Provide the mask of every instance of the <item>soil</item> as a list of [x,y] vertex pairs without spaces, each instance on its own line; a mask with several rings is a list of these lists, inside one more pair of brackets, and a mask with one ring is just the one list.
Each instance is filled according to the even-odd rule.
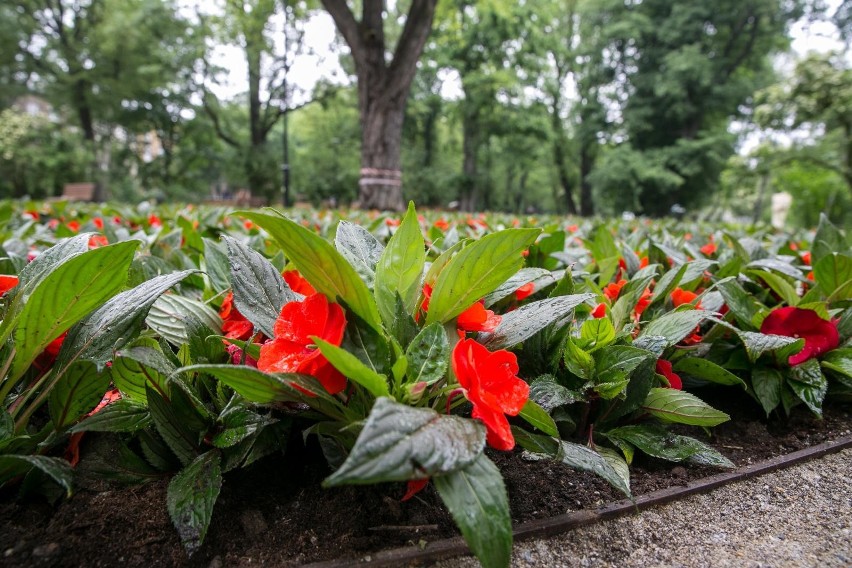
[[[312,444],[283,456],[270,456],[249,469],[227,474],[205,543],[190,559],[186,556],[164,506],[168,478],[135,487],[112,487],[105,491],[81,490],[55,507],[41,501],[10,500],[8,494],[0,506],[0,566],[45,566],[208,567],[257,565],[288,566],[343,557],[355,558],[386,548],[420,544],[458,534],[431,484],[411,501],[399,502],[406,488],[401,484],[323,489],[319,483],[330,473]],[[713,446],[739,466],[784,454],[852,433],[852,407],[847,404],[826,406],[824,420],[817,420],[804,408],[796,408],[789,419],[764,418],[761,408],[747,397],[730,397],[730,390],[706,390],[700,398],[732,415],[732,420],[713,429],[709,438],[699,427],[683,431]],[[517,523],[597,506],[623,498],[600,478],[551,462],[522,460],[520,451],[503,453],[487,451],[503,472],[509,495],[513,521]],[[638,456],[632,468],[631,485],[635,496],[719,473],[713,468],[684,466]]]

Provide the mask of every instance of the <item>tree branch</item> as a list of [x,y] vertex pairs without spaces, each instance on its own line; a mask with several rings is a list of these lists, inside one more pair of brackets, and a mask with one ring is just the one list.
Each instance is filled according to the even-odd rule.
[[240,148],[240,143],[223,131],[217,112],[216,112],[209,103],[207,93],[202,96],[202,105],[206,113],[210,118],[218,137],[229,145],[235,148]]
[[352,12],[347,5],[346,0],[321,0],[322,4],[329,13],[333,19],[337,28],[348,45],[358,67],[364,61],[365,51],[362,38],[361,38],[359,25]]
[[389,91],[405,91],[416,73],[416,63],[420,56],[431,31],[437,0],[412,0],[403,30],[396,47],[393,59],[390,65],[388,75],[389,79],[387,87]]

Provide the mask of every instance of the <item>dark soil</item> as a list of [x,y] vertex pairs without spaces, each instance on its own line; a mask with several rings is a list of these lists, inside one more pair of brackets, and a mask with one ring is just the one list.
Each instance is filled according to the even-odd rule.
[[[431,485],[409,502],[399,502],[405,490],[403,483],[323,490],[319,484],[329,472],[311,445],[295,455],[269,457],[247,470],[227,474],[205,543],[191,559],[187,559],[165,508],[167,478],[141,486],[103,491],[81,490],[55,508],[43,502],[7,501],[0,505],[0,564],[10,566],[108,566],[143,567],[190,566],[208,567],[257,565],[286,566],[342,557],[357,557],[385,548],[419,544],[458,534]],[[732,415],[731,421],[713,429],[710,439],[697,427],[687,433],[705,441],[740,466],[787,453],[852,433],[852,408],[848,405],[827,406],[823,420],[816,420],[803,408],[796,408],[790,420],[764,419],[761,409],[746,397],[730,397],[730,390],[701,392],[701,398]],[[623,497],[599,478],[547,461],[528,462],[520,459],[520,452],[488,452],[503,472],[515,523],[597,506]],[[637,456],[632,472],[632,488],[635,496],[719,473],[712,468],[688,467]]]

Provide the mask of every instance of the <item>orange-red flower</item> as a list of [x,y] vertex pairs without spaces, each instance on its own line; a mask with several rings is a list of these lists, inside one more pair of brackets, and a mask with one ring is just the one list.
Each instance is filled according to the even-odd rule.
[[656,373],[663,375],[669,383],[670,388],[682,390],[682,381],[679,375],[674,372],[672,364],[670,361],[662,359],[658,359],[656,365]]
[[[676,308],[682,305],[692,303],[699,295],[690,291],[684,290],[679,287],[677,287],[671,294],[672,305]],[[698,301],[695,305],[695,309],[700,309],[702,304]]]
[[433,226],[438,229],[442,231],[447,231],[450,227],[450,225],[444,218],[440,218],[434,222]]
[[7,292],[13,288],[18,284],[19,280],[17,276],[11,275],[0,275],[0,296],[4,295]]
[[224,299],[219,310],[219,314],[223,321],[222,327],[222,331],[225,337],[233,339],[248,340],[251,336],[254,328],[253,324],[242,315],[233,303],[233,292],[229,292]]
[[[484,300],[480,300],[457,316],[457,325],[460,330],[468,331],[493,332],[502,320],[502,317],[491,310],[487,310],[484,306]],[[420,307],[424,312],[428,311],[429,304],[432,292],[432,288],[429,284],[425,284],[423,290],[424,299]]]
[[837,321],[830,321],[822,319],[816,311],[789,306],[774,309],[763,321],[760,329],[761,333],[779,335],[796,338],[802,338],[806,341],[803,349],[798,353],[789,357],[788,361],[789,365],[797,365],[834,349],[839,345],[839,336],[837,328]]
[[298,373],[308,375],[317,379],[330,394],[336,394],[346,387],[346,378],[330,364],[313,342],[311,336],[316,336],[336,346],[341,344],[346,324],[345,314],[338,304],[330,303],[323,294],[313,294],[300,301],[290,302],[284,305],[273,329],[275,335],[274,339],[265,343],[261,348],[258,369],[265,372]]
[[96,217],[92,219],[92,221],[93,225],[100,230],[103,230],[104,224],[103,219],[98,217]]
[[597,305],[595,309],[591,313],[592,317],[598,319],[602,318],[606,316],[606,304],[602,302]]
[[652,298],[652,294],[650,288],[646,288],[642,293],[634,309],[634,313],[637,318],[642,315],[645,310],[651,304]]
[[90,249],[99,248],[97,247],[105,246],[109,244],[107,237],[103,235],[92,235],[89,239],[88,244],[88,248]]
[[611,283],[605,286],[603,290],[603,294],[612,302],[616,301],[619,295],[622,288],[627,284],[627,280],[622,279],[615,283]]
[[155,228],[160,227],[162,226],[162,222],[160,218],[156,215],[155,214],[151,214],[148,218],[148,223],[150,227]]
[[483,421],[486,427],[488,444],[498,450],[511,450],[515,443],[506,415],[517,416],[529,398],[529,385],[516,376],[519,369],[515,355],[505,350],[490,352],[483,346],[472,339],[463,339],[456,344],[452,356],[452,368],[469,401],[473,404],[472,416]]
[[699,249],[702,254],[706,256],[712,256],[717,250],[717,245],[711,241],[706,244]]
[[296,270],[287,270],[282,275],[285,281],[290,288],[290,289],[299,294],[307,296],[317,293],[311,284]]
[[812,259],[811,252],[809,251],[803,251],[801,254],[801,258],[802,262],[806,265],[812,265]]
[[515,292],[515,296],[517,301],[521,301],[533,294],[535,290],[535,286],[534,282],[529,282],[519,287]]

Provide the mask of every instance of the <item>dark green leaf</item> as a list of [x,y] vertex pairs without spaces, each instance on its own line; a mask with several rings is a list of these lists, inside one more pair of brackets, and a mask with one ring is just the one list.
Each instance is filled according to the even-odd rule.
[[315,336],[311,336],[312,341],[316,344],[325,358],[339,371],[346,377],[364,388],[376,397],[389,396],[387,377],[377,373],[365,365],[354,355],[343,349],[325,341]]
[[550,271],[542,268],[523,268],[505,281],[492,292],[484,297],[485,305],[488,309],[496,303],[513,294],[517,289],[526,284],[541,279],[547,279],[551,282],[555,281]]
[[755,328],[752,322],[761,309],[761,306],[755,301],[753,297],[746,292],[734,277],[718,281],[716,284],[717,289],[722,295],[726,304],[745,330],[751,330]]
[[408,369],[407,374],[411,383],[422,382],[433,384],[442,378],[446,373],[449,363],[450,350],[446,332],[442,325],[436,322],[423,328],[408,346],[405,356],[408,361]]
[[181,419],[180,413],[173,406],[170,401],[162,397],[159,392],[146,385],[146,396],[151,416],[157,431],[169,448],[184,466],[194,460],[198,454],[199,432],[194,432]]
[[152,305],[145,321],[149,327],[172,344],[178,346],[185,344],[188,340],[186,328],[187,317],[194,317],[215,332],[219,333],[222,326],[222,321],[217,312],[205,303],[186,297],[174,294],[163,294]]
[[666,313],[653,320],[643,328],[640,337],[649,336],[661,336],[666,337],[669,346],[674,345],[678,343],[693,333],[695,329],[710,313],[703,310],[685,310]]
[[61,376],[49,394],[48,403],[51,418],[55,427],[61,429],[75,422],[99,404],[110,383],[110,374],[98,372],[97,368],[93,363],[86,361],[80,361],[71,366]]
[[344,464],[323,483],[327,487],[345,484],[366,484],[390,481],[404,481],[448,473],[462,469],[473,462],[483,452],[485,441],[485,431],[480,422],[452,415],[442,415],[428,408],[412,408],[383,397],[377,400],[352,451]]
[[338,225],[335,237],[335,247],[352,266],[368,287],[372,288],[374,283],[376,267],[382,254],[383,246],[369,231],[356,224],[345,221],[341,221]]
[[125,346],[141,330],[149,310],[160,295],[195,271],[187,270],[158,276],[130,290],[118,294],[71,328],[62,345],[55,368],[62,369],[71,362],[78,359],[91,360],[100,368],[113,357],[114,352]]
[[510,564],[512,544],[512,529],[507,494],[500,471],[484,454],[479,454],[475,460],[462,468],[446,475],[435,477],[434,482],[441,497],[461,531],[468,545],[484,568],[507,568]]
[[199,456],[176,475],[169,484],[167,495],[167,506],[170,517],[189,557],[195,553],[204,541],[212,516],[214,506],[218,497],[222,483],[221,458],[219,450],[211,450]]
[[[745,331],[739,331],[738,335],[744,344],[750,360],[754,362],[764,353],[777,351],[793,345],[798,342],[802,347],[805,341],[791,337],[767,334]],[[795,350],[799,351],[801,347]]]
[[557,427],[554,421],[545,409],[529,398],[518,415],[522,418],[529,424],[548,435],[555,437],[559,435]]
[[852,257],[836,253],[825,256],[815,263],[814,268],[814,276],[816,281],[824,291],[826,295],[833,299],[840,300],[846,300],[852,297]]
[[274,337],[273,328],[283,305],[288,302],[298,300],[299,296],[289,289],[280,273],[264,256],[233,238],[226,236],[222,237],[229,251],[230,278],[233,289],[233,301],[240,313],[268,337]]
[[791,367],[790,372],[790,378],[788,384],[799,398],[805,403],[812,412],[818,416],[822,416],[822,406],[828,387],[828,383],[825,377],[821,372],[819,362],[815,359],[810,359],[801,364]]
[[625,426],[603,433],[607,437],[614,440],[624,440],[651,456],[675,462],[686,461],[702,465],[708,465],[724,468],[735,468],[734,464],[714,449],[690,437],[677,435],[657,426]]
[[679,423],[698,426],[715,426],[723,422],[730,420],[730,416],[711,407],[690,393],[670,388],[652,388],[642,406],[643,410],[665,422]]
[[580,393],[574,392],[559,384],[552,375],[542,375],[530,383],[530,400],[534,401],[546,411],[549,412],[559,406],[570,404],[584,400]]
[[781,396],[784,380],[780,372],[772,368],[758,367],[753,370],[752,375],[752,387],[757,398],[768,416],[781,402]]
[[129,399],[121,399],[107,405],[98,412],[86,418],[71,428],[70,433],[90,431],[103,432],[134,432],[147,426],[151,421],[147,406]]
[[508,348],[518,344],[531,337],[544,328],[552,324],[558,327],[567,324],[571,318],[575,307],[594,297],[592,293],[554,297],[527,304],[502,316],[502,320],[493,333],[481,333],[479,339],[488,349],[493,350]]
[[697,357],[684,357],[676,362],[673,367],[673,371],[685,373],[694,377],[715,383],[729,385],[740,385],[744,388],[747,388],[744,381],[726,369],[705,358]]
[[26,473],[33,468],[39,470],[65,489],[67,496],[71,496],[73,471],[69,463],[64,459],[46,456],[30,455],[1,455],[0,460],[0,485],[13,478]]
[[596,372],[595,380],[595,390],[605,399],[613,398],[622,392],[627,385],[631,374],[643,361],[653,357],[652,353],[635,347],[624,345],[611,345],[601,349],[593,354]]

